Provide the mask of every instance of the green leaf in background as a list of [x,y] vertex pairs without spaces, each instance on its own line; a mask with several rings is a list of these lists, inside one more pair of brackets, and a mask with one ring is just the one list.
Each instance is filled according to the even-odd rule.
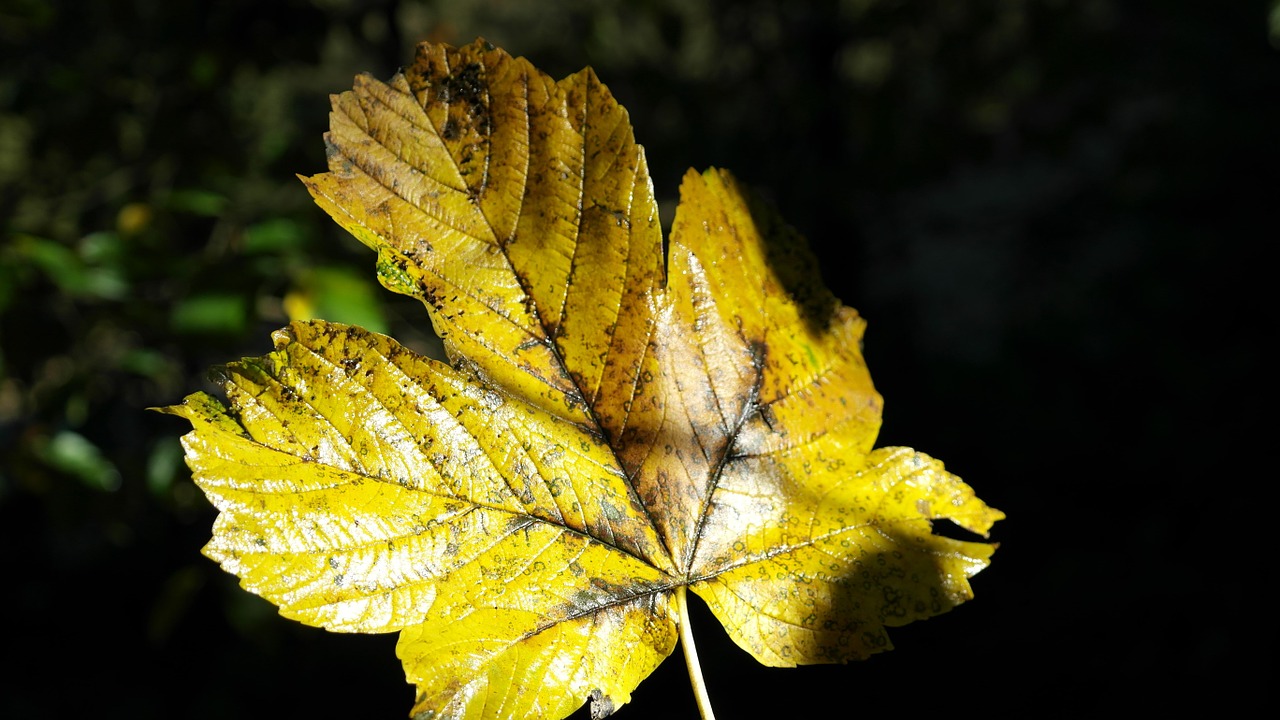
[[321,267],[307,270],[300,276],[294,289],[284,297],[284,308],[291,321],[300,321],[320,319],[347,324],[358,325],[374,332],[387,334],[386,316],[376,292],[374,283],[353,270],[335,267]]
[[84,436],[69,430],[62,430],[37,447],[38,456],[50,467],[73,476],[82,481],[86,486],[99,491],[112,492],[119,488],[121,480],[119,472],[111,461],[107,459],[99,448]]
[[167,199],[167,207],[171,210],[204,216],[213,217],[221,215],[228,202],[227,197],[215,192],[197,189],[180,189],[172,192]]
[[302,229],[295,220],[281,217],[269,219],[246,228],[243,244],[243,253],[251,255],[256,254],[283,253],[301,248],[305,243],[305,236]]
[[86,237],[80,251],[54,240],[23,234],[17,236],[12,247],[12,262],[16,265],[26,265],[36,268],[64,292],[71,296],[118,300],[127,294],[129,285],[116,267],[97,263],[113,259],[110,244],[119,242],[114,233],[96,233]]
[[163,497],[170,491],[179,474],[183,459],[183,451],[180,443],[176,439],[162,438],[157,440],[148,456],[146,467],[146,480],[149,491],[157,497]]
[[246,298],[241,295],[218,292],[209,292],[182,299],[173,308],[171,314],[171,326],[176,332],[188,334],[232,334],[241,332],[247,328],[249,306]]
[[1280,49],[1280,0],[1273,0],[1271,6],[1269,14],[1269,39],[1272,47]]
[[171,356],[150,348],[132,348],[124,353],[119,360],[118,367],[122,370],[133,373],[142,377],[157,379],[165,378],[178,373],[179,369]]

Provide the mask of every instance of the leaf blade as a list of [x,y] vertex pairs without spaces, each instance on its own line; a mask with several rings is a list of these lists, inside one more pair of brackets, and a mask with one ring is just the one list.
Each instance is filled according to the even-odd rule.
[[[379,276],[390,289],[423,299],[451,355],[468,358],[495,384],[529,397],[543,396],[543,405],[581,423],[596,423],[609,438],[622,434],[625,399],[600,388],[633,385],[645,347],[629,340],[649,335],[646,295],[662,281],[661,242],[656,203],[642,149],[635,142],[626,113],[589,69],[556,83],[530,65],[478,42],[460,49],[424,45],[415,64],[387,85],[363,77],[354,90],[335,98],[329,173],[303,179],[320,205],[380,255]],[[399,175],[415,179],[400,185]]]
[[973,597],[968,579],[988,565],[995,545],[949,539],[931,533],[930,520],[946,517],[983,536],[1003,514],[978,500],[971,489],[933,459],[905,448],[883,448],[873,452],[866,469],[832,484],[826,494],[771,507],[757,495],[742,494],[738,503],[724,495],[718,511],[757,520],[743,531],[739,556],[691,588],[703,598],[737,644],[765,665],[778,667],[857,660],[893,648],[885,629],[941,614]]
[[[514,607],[542,607],[549,612],[583,582],[590,582],[603,603],[629,584],[662,587],[672,582],[652,561],[663,557],[659,543],[606,447],[584,429],[519,402],[502,400],[456,371],[398,346],[390,339],[354,328],[318,322],[296,323],[276,336],[278,351],[265,358],[228,365],[225,384],[236,414],[203,393],[168,411],[191,420],[194,430],[183,439],[196,481],[221,513],[206,553],[241,578],[245,587],[277,603],[288,617],[342,631],[383,632],[415,624],[427,610],[452,608],[463,600],[445,601],[440,594],[453,586],[468,603],[485,594],[468,588],[491,587],[520,599]],[[418,442],[448,440],[452,456],[432,457]],[[560,502],[548,487],[558,476],[572,496],[590,501]],[[535,436],[545,445],[537,461],[520,454]],[[491,454],[489,478],[465,448]],[[302,440],[289,429],[301,426],[323,430]],[[453,472],[467,472],[466,481],[454,481]],[[324,408],[343,408],[326,417]]]
[[572,618],[552,622],[531,613],[519,614],[524,622],[512,623],[512,612],[500,616],[480,608],[442,629],[410,628],[403,632],[396,651],[406,665],[407,678],[420,688],[412,713],[436,712],[435,717],[468,718],[499,717],[566,717],[591,697],[593,717],[603,717],[630,700],[630,693],[674,648],[677,628],[668,592],[642,596]]

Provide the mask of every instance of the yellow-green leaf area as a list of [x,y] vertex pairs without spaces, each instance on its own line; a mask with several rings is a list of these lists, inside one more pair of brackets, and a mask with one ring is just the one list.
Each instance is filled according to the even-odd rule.
[[995,545],[937,536],[931,523],[944,519],[983,537],[1002,516],[937,460],[909,448],[874,448],[883,408],[861,351],[866,322],[825,288],[806,240],[724,170],[686,173],[665,256],[646,161],[623,108],[590,69],[557,80],[479,40],[462,48],[424,43],[413,64],[387,82],[360,75],[352,90],[332,97],[327,172],[302,179],[318,204],[371,250],[383,286],[421,300],[448,353],[448,364],[420,356],[384,335],[321,320],[297,322],[275,333],[272,353],[231,363],[219,371],[226,402],[200,392],[165,410],[192,423],[183,441],[195,481],[220,512],[204,552],[291,619],[342,632],[399,632],[398,655],[417,694],[411,713],[419,718],[564,718],[589,701],[595,718],[613,713],[672,650],[683,626],[686,589],[702,596],[737,645],[771,666],[849,662],[892,647],[886,629],[943,613],[973,597],[969,579],[989,564]]

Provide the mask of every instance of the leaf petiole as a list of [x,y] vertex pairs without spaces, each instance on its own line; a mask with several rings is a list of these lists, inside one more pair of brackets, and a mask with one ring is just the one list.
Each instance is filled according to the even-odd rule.
[[686,586],[682,585],[676,589],[676,596],[679,614],[679,632],[686,662],[700,715],[703,720],[714,720],[714,715],[704,682],[696,649],[692,635],[686,597]]

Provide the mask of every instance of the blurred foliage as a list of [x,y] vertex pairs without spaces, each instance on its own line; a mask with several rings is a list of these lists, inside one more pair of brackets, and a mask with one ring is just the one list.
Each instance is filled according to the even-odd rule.
[[[213,516],[180,463],[179,424],[143,408],[171,403],[204,386],[209,366],[268,349],[270,332],[292,317],[322,317],[384,330],[423,352],[435,352],[422,309],[375,286],[372,258],[317,210],[294,175],[323,170],[329,93],[344,91],[358,71],[388,78],[423,38],[463,44],[480,35],[560,77],[590,64],[631,112],[668,223],[683,170],[720,164],[763,190],[816,245],[830,286],[871,320],[868,348],[894,434],[944,458],[1011,516],[999,572],[975,581],[982,599],[955,632],[990,632],[992,651],[971,661],[1008,669],[1052,647],[1081,670],[1004,689],[1010,708],[1068,683],[1225,676],[1243,647],[1230,624],[1187,620],[1168,599],[1170,579],[1215,560],[1183,533],[1212,514],[1234,515],[1227,499],[1175,502],[1221,468],[1202,448],[1236,445],[1253,428],[1248,414],[1220,412],[1221,397],[1252,401],[1261,354],[1253,334],[1232,332],[1229,320],[1256,306],[1243,293],[1265,286],[1258,230],[1273,227],[1274,181],[1278,160],[1280,6],[1275,2],[1067,0],[809,0],[579,0],[555,5],[534,0],[190,0],[0,0],[0,546],[7,571],[4,613],[46,633],[32,642],[6,643],[0,716],[240,716],[252,701],[264,716],[350,709],[396,716],[410,700],[386,638],[336,637],[285,623],[197,553]],[[888,691],[946,651],[946,630],[902,634],[894,657],[852,668],[810,669],[786,682],[851,682]],[[1047,487],[1106,489],[1125,522],[1109,536],[1073,537],[1072,553],[1054,551],[1079,518],[1050,514]],[[1241,618],[1250,576],[1230,573],[1177,592],[1181,603]],[[300,697],[290,678],[338,667],[344,679],[318,697]],[[710,690],[729,695],[756,671],[723,662]],[[786,710],[795,697],[750,698],[754,711]],[[1077,707],[1091,707],[1088,695],[1054,693]]]

